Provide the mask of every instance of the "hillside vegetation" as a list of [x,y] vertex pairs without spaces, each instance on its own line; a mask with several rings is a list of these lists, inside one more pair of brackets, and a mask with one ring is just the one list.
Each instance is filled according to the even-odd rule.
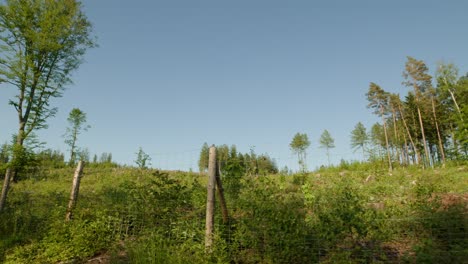
[[229,223],[223,223],[219,208],[216,208],[215,244],[211,253],[206,253],[204,241],[206,194],[206,176],[187,172],[171,172],[121,167],[101,166],[85,167],[77,205],[72,221],[66,223],[65,215],[71,187],[73,168],[60,168],[43,170],[15,184],[11,191],[5,211],[0,215],[0,261],[6,263],[318,263],[461,263],[468,258],[468,167],[466,163],[449,164],[443,169],[396,168],[391,174],[384,165],[366,163],[342,163],[341,165],[306,174],[259,176],[236,175],[235,171],[224,171],[222,175],[230,217]]

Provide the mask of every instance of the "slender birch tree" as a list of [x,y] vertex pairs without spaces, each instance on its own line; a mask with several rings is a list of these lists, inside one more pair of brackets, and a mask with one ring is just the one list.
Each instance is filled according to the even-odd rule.
[[[2,52],[0,59],[0,81],[8,84],[17,89],[17,93],[9,102],[17,112],[18,122],[18,129],[16,141],[16,148],[22,148],[24,141],[33,131],[47,127],[46,120],[56,114],[57,108],[51,106],[51,99],[60,97],[66,85],[71,83],[70,75],[78,68],[87,49],[95,46],[95,42],[91,34],[91,24],[82,11],[82,7],[80,1],[70,0],[6,0],[0,7],[0,48]],[[13,170],[9,177],[5,177],[5,181],[9,181],[11,176],[15,174]],[[5,198],[8,190],[3,190]]]

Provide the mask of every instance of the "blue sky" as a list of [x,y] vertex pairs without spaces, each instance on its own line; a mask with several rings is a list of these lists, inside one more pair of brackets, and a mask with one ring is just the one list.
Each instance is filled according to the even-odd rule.
[[[92,23],[100,46],[88,52],[79,70],[73,74],[74,84],[69,86],[62,97],[52,101],[60,112],[48,122],[51,128],[38,132],[39,138],[47,143],[47,147],[67,152],[62,136],[67,125],[66,118],[72,108],[77,107],[86,112],[91,129],[79,138],[79,146],[88,148],[91,153],[112,152],[115,161],[131,165],[140,146],[151,156],[155,167],[175,169],[196,169],[199,149],[204,142],[211,144],[236,144],[240,151],[246,152],[253,147],[257,153],[267,153],[278,161],[278,165],[297,169],[297,163],[289,148],[289,143],[296,132],[307,133],[312,144],[308,152],[308,166],[312,169],[327,163],[325,150],[319,148],[318,140],[323,130],[327,129],[335,139],[336,148],[331,151],[333,161],[359,159],[360,155],[350,149],[350,132],[359,120],[369,128],[377,120],[366,107],[367,103],[365,96],[370,82],[375,82],[386,90],[404,95],[409,90],[401,84],[406,55],[424,60],[433,74],[437,61],[454,62],[463,74],[468,71],[468,14],[468,1],[349,1],[145,1],[87,0],[83,2],[85,12]],[[16,93],[12,87],[0,87],[0,118],[3,124],[0,133],[0,142],[5,142],[17,128],[16,113],[6,102]]]

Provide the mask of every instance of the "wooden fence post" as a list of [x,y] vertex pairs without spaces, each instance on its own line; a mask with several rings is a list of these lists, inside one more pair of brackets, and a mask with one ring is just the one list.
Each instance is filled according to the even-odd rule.
[[12,169],[8,168],[5,175],[4,182],[1,195],[0,198],[0,212],[3,210],[6,200],[10,182],[11,178],[11,170]]
[[76,169],[74,175],[72,188],[67,210],[66,217],[65,216],[66,221],[70,221],[71,220],[73,215],[73,211],[77,201],[79,190],[80,182],[83,170],[84,165],[84,161],[79,161]]
[[213,242],[214,220],[215,195],[216,177],[216,148],[213,144],[209,150],[208,178],[207,191],[206,221],[205,242],[205,247],[208,253],[209,251],[210,253]]

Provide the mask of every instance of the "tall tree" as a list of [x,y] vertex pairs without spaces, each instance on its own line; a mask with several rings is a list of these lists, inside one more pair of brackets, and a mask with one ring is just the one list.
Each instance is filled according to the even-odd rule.
[[307,170],[306,158],[307,154],[306,149],[310,146],[310,142],[308,138],[307,134],[296,133],[292,140],[291,144],[290,142],[290,147],[293,152],[293,153],[297,155],[298,159],[299,166],[302,172],[306,172]]
[[422,138],[423,143],[426,162],[429,163],[430,153],[429,149],[427,145],[426,137],[424,129],[423,120],[421,109],[423,107],[424,95],[431,86],[431,81],[432,77],[427,73],[428,69],[425,63],[421,60],[417,60],[409,56],[405,65],[405,70],[403,73],[403,77],[407,80],[403,84],[414,89],[416,107],[417,109],[419,122]]
[[50,106],[50,99],[60,97],[65,86],[71,83],[70,74],[78,68],[87,49],[96,45],[90,35],[91,25],[81,10],[81,3],[74,0],[7,0],[5,4],[0,6],[0,47],[3,53],[0,62],[0,80],[17,88],[18,93],[10,102],[18,114],[18,123],[17,144],[22,145],[25,138],[34,130],[47,127],[46,119],[55,115],[57,108]]
[[319,142],[321,147],[326,149],[327,157],[328,161],[328,165],[330,165],[330,155],[329,151],[330,149],[335,147],[334,142],[334,140],[328,131],[329,130],[324,130],[324,131],[321,135]]
[[442,92],[450,95],[450,98],[453,103],[458,114],[461,118],[461,110],[456,98],[456,91],[458,76],[458,68],[454,64],[450,63],[446,64],[442,63],[439,63],[436,73],[436,79],[438,83],[438,88],[442,89]]
[[[413,150],[416,154],[417,160],[416,158],[416,163],[419,164],[421,157],[419,152],[418,149],[415,144],[407,123],[402,105],[401,99],[400,99],[399,95],[396,95],[396,97],[391,97],[393,98],[393,102],[396,106],[398,110],[400,116],[406,131],[409,139],[411,143],[411,146]],[[407,154],[409,155],[409,151],[406,152],[408,152]]]
[[442,140],[441,133],[439,127],[439,122],[437,118],[436,109],[436,91],[434,88],[430,87],[428,91],[430,95],[432,110],[434,122],[436,129],[438,142],[440,154],[443,166],[445,166],[445,152]]
[[351,147],[355,150],[359,148],[361,148],[364,160],[365,156],[366,146],[369,140],[367,132],[365,126],[360,122],[358,122],[353,130],[352,129],[351,136]]
[[[78,68],[87,49],[96,45],[91,35],[91,25],[82,11],[80,2],[73,0],[6,0],[0,7],[0,47],[2,54],[0,61],[0,81],[9,84],[17,89],[17,95],[9,101],[17,112],[18,122],[18,130],[16,144],[21,148],[26,138],[35,130],[48,127],[46,121],[57,112],[57,108],[49,106],[52,98],[60,97],[65,86],[71,82],[70,76],[72,72]],[[8,187],[3,192],[6,198]],[[5,177],[5,181],[10,181],[9,177]]]
[[369,102],[368,107],[375,109],[374,113],[381,117],[383,125],[385,138],[387,156],[388,158],[389,168],[390,172],[393,169],[390,155],[387,130],[385,116],[388,106],[388,93],[386,92],[375,83],[370,83],[369,90],[366,95]]
[[76,152],[77,145],[78,135],[80,135],[82,131],[86,131],[91,127],[86,124],[87,120],[86,114],[78,108],[73,108],[69,114],[67,120],[69,124],[64,135],[65,139],[65,143],[70,147],[70,162],[69,160],[70,166],[74,164],[76,160],[77,150]]

